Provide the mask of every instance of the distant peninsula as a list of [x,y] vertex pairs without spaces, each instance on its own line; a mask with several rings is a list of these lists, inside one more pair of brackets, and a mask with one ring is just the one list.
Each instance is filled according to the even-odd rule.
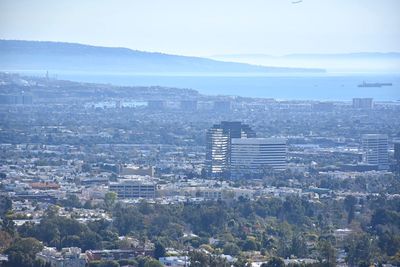
[[239,74],[239,73],[248,74],[291,73],[318,73],[325,72],[325,69],[315,68],[267,67],[242,63],[238,63],[222,61],[198,57],[192,57],[140,51],[124,48],[92,46],[74,43],[12,40],[0,40],[0,71],[49,71],[53,72],[64,71],[79,72],[104,73],[159,74],[222,74],[226,73]]

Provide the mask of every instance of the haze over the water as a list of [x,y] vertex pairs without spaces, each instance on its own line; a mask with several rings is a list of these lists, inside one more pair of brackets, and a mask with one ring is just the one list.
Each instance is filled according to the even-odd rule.
[[30,1],[0,0],[0,39],[40,40],[72,42],[96,45],[126,47],[134,49],[183,55],[204,56],[231,54],[258,54],[279,55],[297,53],[342,53],[365,52],[400,52],[400,0],[305,0],[295,5],[289,0],[218,0],[189,1],[185,0],[157,0],[135,1],[128,0],[106,1],[82,1],[78,0],[62,1],[44,0]]

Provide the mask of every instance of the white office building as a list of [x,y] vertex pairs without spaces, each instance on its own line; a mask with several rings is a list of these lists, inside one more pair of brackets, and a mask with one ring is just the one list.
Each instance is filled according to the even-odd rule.
[[377,165],[379,170],[386,170],[389,168],[388,149],[388,136],[384,134],[366,134],[362,136],[362,147],[364,155],[364,161],[369,164]]
[[232,138],[231,159],[231,172],[232,176],[240,176],[244,174],[258,173],[262,173],[267,170],[281,171],[286,169],[287,149],[286,139],[282,138]]
[[116,193],[119,199],[120,198],[155,198],[156,194],[156,184],[152,182],[145,181],[139,180],[133,180],[127,179],[129,180],[122,180],[119,182],[110,183],[109,188],[109,190]]

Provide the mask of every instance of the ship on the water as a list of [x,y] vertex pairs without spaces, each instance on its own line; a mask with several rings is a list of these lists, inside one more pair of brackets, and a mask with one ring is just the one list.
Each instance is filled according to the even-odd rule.
[[363,83],[358,85],[358,87],[379,87],[388,86],[392,86],[392,83],[368,83],[364,81],[363,82]]

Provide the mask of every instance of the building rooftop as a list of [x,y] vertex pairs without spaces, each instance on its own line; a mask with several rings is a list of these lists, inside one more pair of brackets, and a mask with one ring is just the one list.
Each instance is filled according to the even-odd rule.
[[286,144],[286,139],[284,138],[233,138],[232,140],[232,144]]

